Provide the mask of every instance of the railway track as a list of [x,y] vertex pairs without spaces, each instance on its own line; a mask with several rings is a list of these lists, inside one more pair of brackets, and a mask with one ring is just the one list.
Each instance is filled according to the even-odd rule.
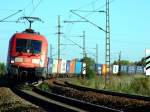
[[[110,106],[103,104],[97,104],[86,101],[80,99],[72,98],[69,95],[68,97],[63,94],[60,95],[59,93],[51,92],[47,92],[40,89],[35,86],[30,87],[30,89],[23,88],[19,87],[19,86],[18,82],[15,87],[11,87],[12,91],[23,98],[40,107],[44,109],[49,112],[60,112],[64,111],[73,112],[85,111],[96,112],[149,112],[150,107],[149,107],[145,109],[149,109],[149,110],[144,110],[143,106],[142,108],[136,108],[135,110],[131,110],[120,108],[116,108],[112,106]],[[62,87],[75,89],[77,90],[87,92],[92,92],[105,94],[117,96],[119,94],[119,96],[120,98],[122,94],[113,92],[111,92],[100,90],[93,89],[74,85],[65,81],[64,82],[62,81],[60,82],[56,80],[57,81],[52,81],[53,85],[57,86],[60,88],[64,88]],[[144,100],[144,99],[141,98],[146,98],[146,97],[139,96],[138,100]],[[129,98],[133,99],[136,99],[136,96],[132,96]],[[135,111],[138,109],[143,109],[142,111]],[[123,96],[122,97],[128,97],[128,95],[126,94]],[[149,99],[147,97],[146,102],[147,100],[149,103]],[[58,90],[59,92],[59,89]]]
[[56,101],[50,98],[46,97],[43,95],[39,94],[36,92],[32,90],[28,90],[17,88],[19,87],[15,87],[11,89],[13,90],[12,91],[21,97],[34,104],[41,107],[47,111],[50,112],[62,112],[62,110],[64,110],[69,112],[73,112],[82,111],[77,108],[72,107],[63,103]]
[[40,89],[36,87],[32,87],[31,89],[23,89],[18,86],[16,86],[12,88],[12,91],[16,93],[16,94],[29,101],[36,105],[37,105],[43,108],[49,112],[60,112],[64,111],[69,112],[82,112],[86,111],[95,112],[122,112],[121,110],[113,109],[103,106],[93,104],[82,101],[76,99],[70,98],[60,95],[52,93],[50,93],[43,91]]
[[33,92],[34,90],[35,92],[45,96],[49,98],[51,98],[58,101],[68,104],[72,106],[74,106],[81,109],[85,111],[96,112],[96,111],[99,112],[123,112],[123,111],[115,109],[109,108],[105,106],[102,106],[93,104],[86,102],[71,98],[56,94],[43,91],[37,88],[34,88]]
[[99,90],[91,88],[83,87],[85,86],[80,86],[73,84],[70,83],[66,81],[61,83],[60,83],[56,81],[53,82],[53,83],[60,86],[68,87],[83,91],[90,91],[98,93],[102,93],[108,95],[116,96],[128,98],[133,99],[146,101],[150,101],[150,97],[146,96],[135,95],[123,93],[109,91],[103,90]]
[[[64,93],[67,95],[66,96],[69,94],[73,97],[78,97],[76,98],[82,99],[86,101],[88,101],[95,104],[106,105],[108,107],[117,109],[122,110],[126,112],[149,112],[150,110],[150,102],[149,97],[134,95],[127,94],[121,93],[113,92],[102,90],[98,90],[85,87],[78,86],[67,82],[65,81],[59,80],[55,80],[57,81],[53,81],[54,86],[58,87],[59,88],[65,88],[67,89],[63,92],[68,91],[68,93]],[[78,92],[82,92],[81,93],[77,94]],[[70,90],[71,91],[67,90],[70,88]],[[74,94],[73,92],[69,92],[72,91],[74,91]],[[90,100],[87,100],[88,99]]]

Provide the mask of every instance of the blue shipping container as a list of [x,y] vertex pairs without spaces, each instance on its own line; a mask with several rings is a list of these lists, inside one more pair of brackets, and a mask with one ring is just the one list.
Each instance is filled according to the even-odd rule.
[[70,62],[71,61],[67,60],[66,65],[66,73],[69,73],[70,71]]
[[75,74],[77,75],[81,74],[82,68],[82,62],[80,61],[76,61],[75,66]]
[[128,71],[128,66],[126,65],[121,65],[121,72],[123,73],[127,73]]
[[136,72],[136,66],[128,66],[128,73],[131,74],[135,74]]
[[137,66],[136,69],[136,73],[143,74],[144,72],[144,67],[142,66]]

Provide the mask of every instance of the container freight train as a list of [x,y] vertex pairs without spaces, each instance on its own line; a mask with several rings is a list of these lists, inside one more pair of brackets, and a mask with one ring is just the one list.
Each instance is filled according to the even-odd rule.
[[[82,75],[86,75],[87,70],[86,69],[86,63],[82,62],[81,59],[65,60],[59,59],[61,60],[54,59],[50,59],[49,57],[48,62],[48,76],[56,77],[59,73],[59,76],[67,77],[78,76]],[[97,75],[105,75],[106,73],[106,65],[104,64],[92,64],[90,68],[94,70]]]
[[[57,74],[61,75],[61,76],[65,77],[80,76],[82,74],[86,74],[86,64],[84,63],[79,59],[68,60],[64,60],[60,59],[61,60],[54,59],[50,59],[49,57],[48,62],[48,76],[52,76],[53,77],[57,76]],[[120,72],[124,74],[143,74],[144,72],[144,68],[143,66],[127,65],[121,65],[120,68]],[[102,75],[106,75],[107,71],[106,70],[106,65],[104,64],[94,64],[94,65],[90,67],[95,71],[96,74],[100,76]],[[114,65],[112,66],[111,67],[111,74],[118,74],[119,70],[119,66],[118,65]]]
[[35,32],[31,29],[26,29],[26,30],[20,33],[15,33],[11,38],[9,42],[9,47],[7,61],[7,68],[8,74],[10,78],[14,78],[18,77],[20,78],[24,76],[31,78],[36,78],[34,77],[40,78],[44,78],[46,77],[47,63],[48,58],[47,60],[48,43],[45,37]]
[[[143,66],[129,65],[120,65],[120,72],[123,74],[144,74],[145,72],[145,67]],[[119,71],[119,65],[114,65],[112,66],[113,70],[113,74],[117,74]]]
[[86,74],[86,64],[82,62],[80,61],[82,60],[76,59],[71,60],[67,60],[59,59],[61,60],[53,59],[47,59],[49,60],[48,63],[48,68],[47,72],[48,70],[48,75],[51,77],[56,77],[57,75],[58,74],[63,77],[71,77],[75,75],[76,76],[78,76],[82,74]]
[[[130,74],[128,75],[137,74],[144,74],[145,73],[145,69],[144,66],[129,65],[120,65],[120,73],[123,74]],[[96,64],[95,69],[95,70],[98,75],[102,75],[106,74],[106,65],[104,64]],[[112,65],[110,69],[111,74],[118,74],[119,72],[119,65]]]

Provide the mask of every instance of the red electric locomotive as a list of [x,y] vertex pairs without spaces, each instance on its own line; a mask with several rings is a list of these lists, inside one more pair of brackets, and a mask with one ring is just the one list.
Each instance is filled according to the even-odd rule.
[[[44,78],[46,77],[47,63],[47,59],[48,43],[45,37],[35,32],[31,29],[31,23],[34,21],[29,21],[30,23],[30,28],[20,33],[15,33],[12,37],[9,42],[9,46],[7,64],[7,70],[10,77],[14,77],[18,76],[20,77],[25,76],[35,78]],[[31,19],[36,19],[32,17],[27,17],[24,19],[28,18],[28,20]]]

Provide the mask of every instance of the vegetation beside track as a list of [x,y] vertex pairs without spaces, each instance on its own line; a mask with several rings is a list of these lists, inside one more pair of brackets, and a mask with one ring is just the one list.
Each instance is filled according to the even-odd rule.
[[0,77],[4,76],[6,73],[6,67],[4,63],[0,63]]
[[150,96],[150,77],[149,77],[142,75],[124,75],[116,76],[118,75],[114,75],[112,76],[108,79],[107,79],[105,83],[104,77],[101,77],[101,76],[88,80],[90,79],[76,78],[69,81],[72,83],[78,85],[92,88],[97,89],[104,89],[110,91],[121,92],[131,94],[139,95]]

